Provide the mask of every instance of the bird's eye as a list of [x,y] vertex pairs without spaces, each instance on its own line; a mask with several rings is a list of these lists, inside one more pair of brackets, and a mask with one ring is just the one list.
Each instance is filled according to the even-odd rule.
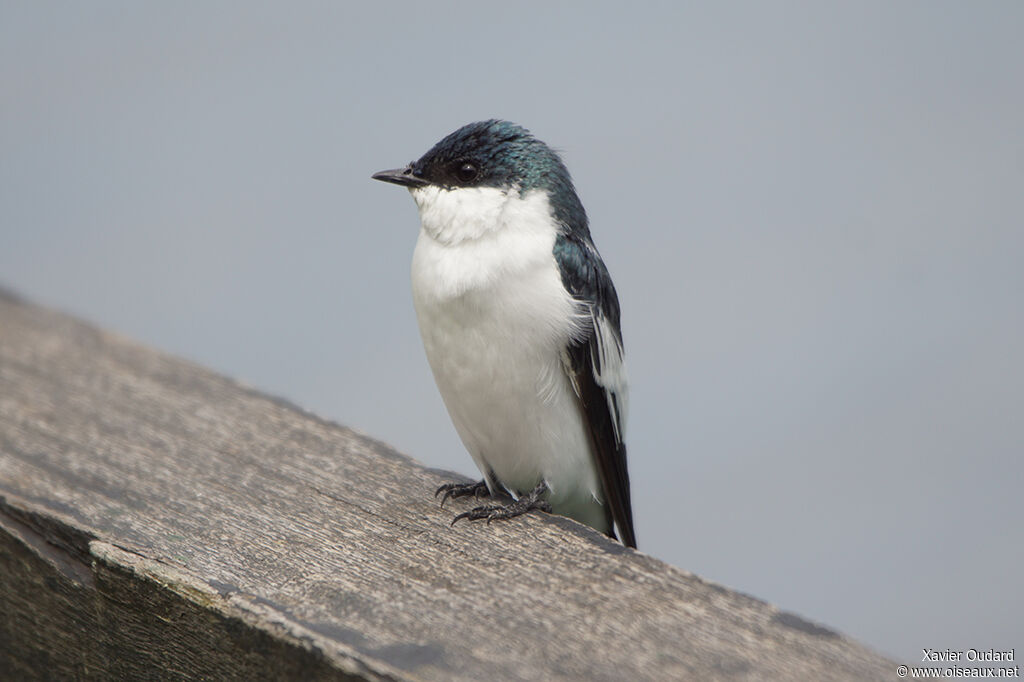
[[455,170],[455,174],[459,181],[466,183],[473,181],[479,175],[479,170],[476,164],[468,161],[461,161],[457,166]]

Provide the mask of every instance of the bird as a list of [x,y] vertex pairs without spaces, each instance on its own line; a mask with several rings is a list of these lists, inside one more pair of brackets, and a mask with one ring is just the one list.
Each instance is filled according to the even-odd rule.
[[446,499],[467,496],[512,499],[507,503],[484,504],[456,516],[452,521],[509,519],[536,510],[567,516],[636,548],[625,440],[628,391],[617,293],[606,266],[592,240],[587,215],[561,156],[523,127],[504,120],[492,119],[464,125],[404,167],[374,173],[372,179],[407,187],[417,207],[421,224],[411,264],[413,303],[429,365],[453,425],[484,479],[478,483],[446,483],[434,493]]

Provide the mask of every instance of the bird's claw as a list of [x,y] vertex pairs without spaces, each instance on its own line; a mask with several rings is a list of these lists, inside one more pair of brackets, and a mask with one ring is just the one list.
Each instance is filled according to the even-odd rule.
[[472,495],[476,499],[486,495],[491,495],[485,480],[482,480],[478,482],[469,484],[457,483],[448,483],[441,486],[435,491],[435,498],[443,492],[444,494],[441,500],[440,505],[442,508],[447,500]]
[[532,492],[506,505],[484,505],[456,515],[452,521],[451,526],[461,519],[476,520],[486,519],[488,525],[495,520],[507,520],[535,510],[551,513],[553,509],[548,501],[539,498],[546,488],[543,484]]

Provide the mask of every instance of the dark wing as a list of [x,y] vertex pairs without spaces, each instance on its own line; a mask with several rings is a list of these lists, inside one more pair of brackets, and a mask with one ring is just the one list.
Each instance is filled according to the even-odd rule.
[[624,425],[627,407],[627,383],[624,365],[617,294],[604,264],[588,236],[561,234],[556,241],[555,254],[561,270],[563,284],[585,309],[583,332],[569,343],[565,352],[565,369],[580,400],[591,436],[593,454],[604,492],[604,501],[625,545],[636,548],[624,436]]

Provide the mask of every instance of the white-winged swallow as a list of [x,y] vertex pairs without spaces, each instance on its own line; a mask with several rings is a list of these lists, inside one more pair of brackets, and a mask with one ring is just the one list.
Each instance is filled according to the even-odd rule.
[[407,187],[418,207],[421,227],[412,262],[413,299],[424,346],[438,387],[456,430],[485,479],[477,484],[446,484],[437,491],[448,497],[510,494],[512,502],[479,506],[454,518],[505,520],[535,509],[566,515],[636,547],[624,435],[627,395],[618,299],[611,278],[591,238],[587,218],[568,171],[557,153],[522,127],[499,119],[468,124],[446,137],[408,167],[376,173],[373,178]]

